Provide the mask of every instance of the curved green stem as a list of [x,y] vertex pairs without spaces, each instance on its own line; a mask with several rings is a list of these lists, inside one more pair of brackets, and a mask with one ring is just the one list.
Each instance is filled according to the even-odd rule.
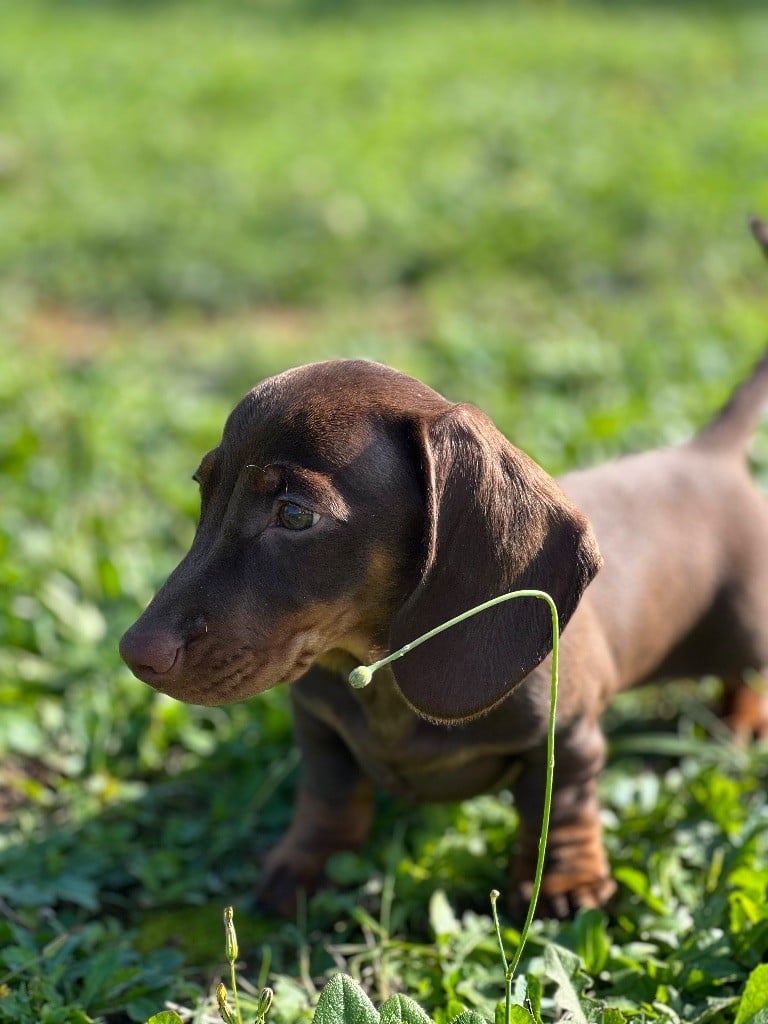
[[[559,618],[556,606],[551,596],[545,591],[530,589],[509,592],[482,603],[458,615],[410,642],[386,657],[367,666],[360,666],[350,674],[350,684],[356,687],[367,685],[377,670],[404,656],[417,647],[442,632],[483,611],[509,600],[526,597],[544,600],[549,606],[552,624],[552,661],[545,792],[541,831],[539,839],[538,856],[531,900],[521,935],[518,949],[511,965],[504,959],[507,988],[507,1021],[509,1017],[509,994],[511,990],[511,982],[521,958],[537,905],[543,875],[551,810],[554,774],[555,750],[555,727],[559,672]],[[500,946],[504,955],[495,909],[495,900],[491,899]]]

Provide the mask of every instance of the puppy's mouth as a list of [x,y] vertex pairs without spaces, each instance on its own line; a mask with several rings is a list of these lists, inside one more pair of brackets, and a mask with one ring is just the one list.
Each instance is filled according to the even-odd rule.
[[294,657],[276,657],[275,652],[257,651],[249,647],[230,652],[217,658],[207,657],[200,666],[188,665],[176,673],[155,674],[152,678],[143,679],[156,690],[185,703],[204,706],[218,706],[240,702],[259,695],[283,683],[291,683],[303,675],[323,652],[303,647]]
[[224,705],[247,700],[281,684],[294,682],[328,651],[339,646],[339,637],[346,636],[346,620],[340,614],[325,622],[307,614],[301,622],[256,625],[246,621],[239,630],[233,621],[219,628],[209,625],[186,630],[168,630],[140,620],[121,638],[120,653],[136,677],[156,690],[186,703],[208,706]]

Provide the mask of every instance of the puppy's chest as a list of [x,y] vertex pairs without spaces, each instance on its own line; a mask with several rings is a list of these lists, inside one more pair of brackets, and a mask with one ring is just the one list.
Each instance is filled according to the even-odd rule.
[[434,802],[461,800],[510,783],[517,772],[517,759],[507,737],[484,735],[475,724],[452,727],[433,724],[419,718],[409,709],[384,673],[379,673],[370,688],[363,694],[354,695],[342,690],[330,701],[326,695],[302,698],[302,704],[339,734],[367,775],[380,787],[398,796],[418,801]]

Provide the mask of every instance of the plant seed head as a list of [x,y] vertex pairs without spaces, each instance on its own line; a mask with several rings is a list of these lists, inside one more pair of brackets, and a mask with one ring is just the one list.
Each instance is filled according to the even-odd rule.
[[220,1015],[225,1024],[237,1024],[237,1023],[227,1001],[227,994],[225,984],[219,983],[216,990],[217,1002]]
[[372,680],[373,674],[369,667],[361,665],[356,668],[349,674],[348,681],[353,688],[361,689],[368,685]]
[[237,938],[233,921],[233,908],[229,905],[224,911],[225,946],[226,956],[229,963],[233,964],[237,959],[239,953]]
[[256,1019],[263,1021],[267,1014],[272,1004],[274,996],[273,989],[266,987],[261,990],[258,1000]]

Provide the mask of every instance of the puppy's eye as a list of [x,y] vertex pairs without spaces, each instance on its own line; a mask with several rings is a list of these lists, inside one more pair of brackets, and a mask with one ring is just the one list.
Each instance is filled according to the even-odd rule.
[[286,502],[279,507],[277,515],[278,523],[284,528],[295,531],[300,531],[308,529],[316,524],[319,519],[319,514],[292,502]]
[[200,478],[199,471],[196,470],[192,475],[191,479],[196,483],[198,484],[198,486],[202,483]]

